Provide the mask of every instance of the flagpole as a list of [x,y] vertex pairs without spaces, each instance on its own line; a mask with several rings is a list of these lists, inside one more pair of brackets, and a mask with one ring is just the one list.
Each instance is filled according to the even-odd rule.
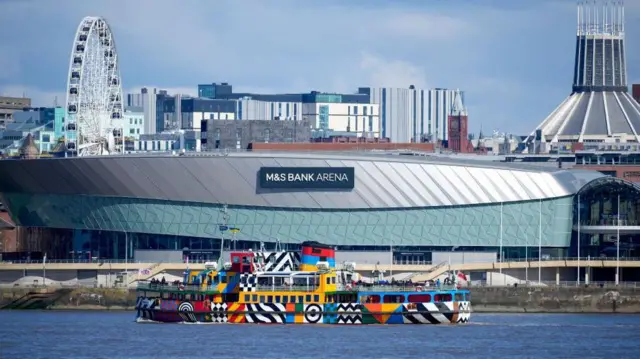
[[580,226],[581,220],[581,216],[580,195],[578,195],[578,207],[577,212],[578,210],[577,219],[578,217],[577,238],[577,284],[580,285],[581,278],[580,277],[580,265],[581,247]]
[[46,252],[43,257],[43,286],[46,287]]
[[499,255],[499,273],[502,274],[503,250],[503,202],[501,202],[500,207],[500,231],[499,240],[500,238],[499,247],[500,248]]
[[619,284],[620,262],[620,195],[618,195],[617,200],[617,221],[616,225],[617,235],[617,239],[616,260],[616,269],[615,284],[617,285]]

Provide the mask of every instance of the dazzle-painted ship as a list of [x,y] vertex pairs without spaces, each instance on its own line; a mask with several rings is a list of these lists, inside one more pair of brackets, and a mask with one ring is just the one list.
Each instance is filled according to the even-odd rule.
[[315,242],[304,242],[300,252],[279,251],[275,252],[253,251],[231,252],[229,263],[207,263],[203,271],[186,270],[183,283],[144,282],[138,284],[137,317],[138,322],[234,323],[305,324],[452,324],[468,322],[471,311],[469,291],[453,286],[449,288],[421,286],[417,283],[400,286],[388,283],[366,284],[356,280],[355,263],[346,263],[340,268],[336,268],[334,248]]

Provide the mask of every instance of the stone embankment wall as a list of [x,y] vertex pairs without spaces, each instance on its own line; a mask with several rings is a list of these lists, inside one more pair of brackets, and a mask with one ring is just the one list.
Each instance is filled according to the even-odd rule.
[[[134,310],[136,302],[136,295],[135,290],[116,289],[78,288],[69,293],[62,295],[50,309],[62,309],[69,310],[73,309],[92,310]],[[10,289],[0,289],[0,308],[28,293],[30,290],[12,288]]]
[[[490,312],[573,313],[640,313],[640,288],[626,288],[612,289],[592,287],[535,288],[516,287],[471,288],[472,308],[474,312]],[[50,309],[116,310],[134,310],[136,301],[136,295],[134,290],[78,288],[59,298]],[[0,307],[28,293],[31,290],[15,288],[0,289]]]
[[472,308],[474,312],[520,312],[543,313],[640,313],[640,288],[609,288],[587,287],[560,287],[556,288],[550,287],[537,288],[517,287],[472,288]]

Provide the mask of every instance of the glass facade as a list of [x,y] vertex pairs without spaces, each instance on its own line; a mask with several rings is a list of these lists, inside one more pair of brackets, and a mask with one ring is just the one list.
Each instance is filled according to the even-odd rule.
[[574,230],[571,248],[571,254],[578,257],[578,250],[581,257],[617,257],[619,248],[621,257],[640,257],[640,189],[634,184],[612,177],[605,178],[583,188],[574,198]]
[[[462,247],[472,247],[478,250],[496,250],[502,242],[506,256],[523,256],[518,248],[523,246],[553,248],[567,248],[571,237],[571,212],[572,196],[549,200],[482,205],[397,209],[347,210],[292,209],[244,206],[228,206],[228,225],[241,229],[236,236],[239,245],[252,247],[260,242],[289,244],[294,245],[303,241],[312,240],[340,247],[379,248],[391,245],[399,250]],[[121,238],[126,233],[134,248],[155,249],[197,248],[201,249],[218,248],[215,243],[222,234],[218,226],[224,222],[221,206],[212,204],[132,198],[116,198],[85,196],[81,197],[60,195],[29,195],[4,193],[5,203],[11,208],[20,208],[13,216],[21,226],[47,229],[52,228],[73,230],[66,235],[68,244],[57,250],[58,255],[81,250],[99,251],[101,257],[123,256]]]
[[[639,241],[640,227],[640,191],[635,184],[615,178],[603,177],[588,184],[574,196],[538,201],[499,203],[480,205],[398,209],[352,210],[331,210],[233,206],[225,207],[213,204],[133,198],[115,198],[84,196],[3,194],[3,202],[10,208],[19,208],[13,215],[20,228],[21,251],[46,251],[51,258],[134,258],[134,250],[174,250],[188,251],[193,259],[212,259],[218,256],[221,237],[226,237],[225,246],[230,249],[258,249],[263,242],[270,249],[276,242],[289,249],[296,249],[300,242],[311,240],[329,244],[341,250],[364,251],[393,251],[396,261],[429,260],[432,251],[499,252],[502,246],[502,258],[507,259],[575,257],[616,257],[619,248],[621,257],[640,257]],[[220,229],[224,225],[237,228],[241,231],[233,235]]]

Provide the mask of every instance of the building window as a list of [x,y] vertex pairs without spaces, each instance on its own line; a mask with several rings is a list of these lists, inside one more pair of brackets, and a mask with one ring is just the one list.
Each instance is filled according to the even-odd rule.
[[264,134],[264,142],[267,143],[269,142],[270,136],[270,129],[265,129]]

